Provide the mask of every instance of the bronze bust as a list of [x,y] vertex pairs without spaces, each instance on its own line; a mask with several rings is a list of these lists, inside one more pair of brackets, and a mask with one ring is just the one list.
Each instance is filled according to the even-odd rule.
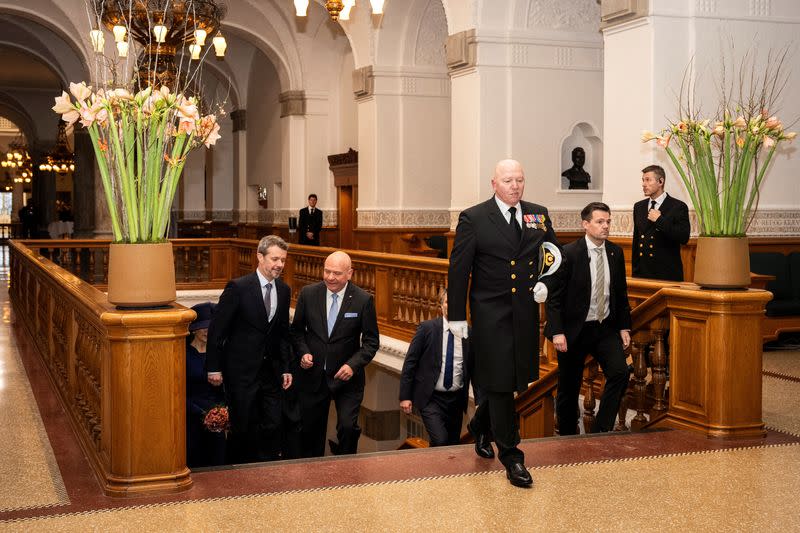
[[591,180],[590,174],[587,173],[583,168],[585,161],[585,150],[581,147],[576,147],[572,152],[571,158],[573,163],[573,166],[562,173],[562,176],[567,178],[569,181],[569,189],[589,189],[588,185]]

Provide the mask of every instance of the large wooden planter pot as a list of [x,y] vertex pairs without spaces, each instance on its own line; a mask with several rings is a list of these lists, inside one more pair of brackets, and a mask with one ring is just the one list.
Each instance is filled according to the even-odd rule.
[[748,287],[751,283],[750,276],[749,247],[747,237],[701,237],[697,241],[694,278],[694,282],[702,287],[712,289],[740,289]]
[[176,300],[176,287],[172,243],[164,243],[132,244],[111,243],[109,253],[108,280],[108,302],[122,308],[149,308],[167,305]]

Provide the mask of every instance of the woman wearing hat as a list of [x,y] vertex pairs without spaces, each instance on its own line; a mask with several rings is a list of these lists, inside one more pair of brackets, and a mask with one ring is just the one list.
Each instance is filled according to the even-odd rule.
[[190,335],[187,339],[186,361],[187,381],[187,463],[189,467],[212,466],[225,464],[225,434],[221,432],[211,432],[204,425],[205,416],[210,409],[225,403],[224,393],[221,386],[213,386],[208,383],[205,365],[208,328],[215,305],[209,302],[192,306],[198,317],[189,326]]

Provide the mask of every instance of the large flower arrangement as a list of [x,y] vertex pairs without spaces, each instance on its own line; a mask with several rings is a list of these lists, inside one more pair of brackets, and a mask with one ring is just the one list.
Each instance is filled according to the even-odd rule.
[[70,95],[65,91],[56,99],[53,108],[70,126],[79,121],[88,130],[96,155],[110,216],[114,241],[131,243],[158,242],[165,239],[169,221],[169,213],[188,152],[199,145],[212,146],[219,137],[219,125],[214,114],[200,115],[196,98],[173,93],[165,85],[156,91],[149,87],[134,94],[125,88],[95,90],[83,83],[70,83]]
[[[723,72],[720,93],[722,97],[717,118],[704,118],[696,110],[693,91],[695,84],[690,71],[682,89],[679,110],[682,119],[673,121],[657,135],[647,130],[642,135],[642,142],[656,141],[665,151],[685,185],[697,216],[701,236],[744,236],[758,205],[759,192],[768,169],[781,142],[794,140],[796,132],[786,132],[780,119],[768,111],[774,108],[786,80],[782,68],[786,54],[785,49],[782,54],[770,54],[763,72],[756,72],[752,56],[746,56],[730,79],[738,81],[739,87],[726,86]],[[732,98],[733,93],[738,95],[736,101]]]

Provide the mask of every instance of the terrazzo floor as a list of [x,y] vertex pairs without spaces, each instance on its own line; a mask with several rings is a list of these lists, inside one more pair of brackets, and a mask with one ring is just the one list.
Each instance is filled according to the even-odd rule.
[[510,487],[498,461],[478,459],[470,445],[211,469],[193,472],[194,486],[183,494],[122,500],[104,496],[89,469],[44,371],[21,327],[14,324],[7,293],[7,271],[0,260],[0,425],[5,431],[0,443],[0,531],[488,531],[800,531],[800,508],[796,504],[800,481],[800,363],[790,355],[776,352],[764,353],[764,420],[771,429],[765,439],[728,441],[707,439],[682,431],[659,431],[527,440],[521,445],[536,484],[529,490]]

